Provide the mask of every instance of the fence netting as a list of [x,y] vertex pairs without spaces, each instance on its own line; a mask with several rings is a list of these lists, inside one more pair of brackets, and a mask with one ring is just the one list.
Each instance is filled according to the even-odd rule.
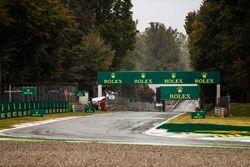
[[[8,84],[3,84],[1,85],[0,96],[0,101],[74,101],[77,99],[74,95],[74,92],[77,90],[78,86],[76,83],[59,83],[55,84],[45,83],[10,83]],[[25,87],[31,87],[36,89],[36,93],[35,95],[23,96],[20,90]],[[12,91],[11,93],[8,91]]]
[[106,85],[104,86],[103,87],[103,92],[105,96],[106,94],[106,100],[108,104],[108,107],[113,110],[120,110],[141,111],[158,111],[160,110],[156,108],[155,103],[155,92],[147,85]]

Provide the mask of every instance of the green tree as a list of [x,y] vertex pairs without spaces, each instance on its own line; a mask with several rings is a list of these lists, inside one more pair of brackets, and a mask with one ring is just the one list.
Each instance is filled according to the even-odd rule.
[[190,70],[190,58],[188,52],[187,43],[187,39],[185,35],[174,30],[171,27],[167,28],[163,24],[155,22],[157,23],[150,23],[150,27],[149,27],[142,33],[137,33],[136,43],[135,48],[129,62],[126,67],[127,70],[140,71],[165,71],[186,70]]
[[250,67],[248,47],[249,49],[250,31],[250,10],[249,12],[250,4],[248,0],[239,0],[231,1],[221,0],[217,1],[211,0],[205,0],[200,8],[197,12],[188,14],[186,21],[186,30],[189,36],[189,50],[193,67],[198,70],[216,70],[221,71],[222,77],[222,89],[224,93],[231,92],[233,98],[244,97],[247,92],[249,92],[250,73],[246,71]]
[[96,22],[96,27],[99,31],[101,35],[104,39],[106,44],[110,44],[115,51],[115,54],[111,68],[111,70],[120,70],[125,64],[127,59],[134,48],[135,42],[136,28],[135,23],[132,19],[132,14],[131,10],[132,6],[131,0],[109,0],[105,1],[93,0],[86,0],[88,3],[88,8],[92,11],[95,16]]
[[[17,0],[7,0],[0,3],[0,8],[4,9],[5,14],[1,14],[1,16],[8,16],[11,21],[7,24],[1,24],[0,39],[0,46],[1,54],[8,58],[6,72],[2,73],[9,77],[2,77],[7,81],[42,81],[50,79],[57,66],[57,55],[58,55],[60,46],[64,45],[65,40],[69,31],[74,27],[74,23],[73,18],[69,11],[65,9],[59,0],[46,0],[42,1],[36,0],[25,0],[21,1]],[[5,61],[0,63],[5,64]],[[2,19],[7,17],[1,17]]]
[[114,56],[114,52],[110,46],[105,44],[104,41],[100,35],[96,32],[91,32],[87,35],[82,37],[81,42],[73,48],[74,54],[75,52],[74,61],[74,65],[70,71],[72,72],[73,77],[75,81],[79,82],[81,87],[84,87],[91,92],[92,92],[94,84],[95,85],[96,85],[97,77],[97,72],[100,71],[107,71],[111,65]]
[[148,52],[145,40],[145,36],[146,37],[144,33],[137,33],[136,40],[135,48],[130,57],[129,56],[129,61],[125,67],[126,70],[129,71],[143,71],[145,70],[145,66],[147,66],[147,60]]
[[177,62],[178,64],[180,57],[180,44],[177,40],[177,31],[172,29],[171,27],[167,28],[163,25],[163,24],[155,22],[157,23],[150,23],[150,27],[146,29],[145,34],[145,41],[147,48],[147,55],[148,53],[147,62],[148,66],[145,70],[165,71],[168,70],[177,70],[178,68]]

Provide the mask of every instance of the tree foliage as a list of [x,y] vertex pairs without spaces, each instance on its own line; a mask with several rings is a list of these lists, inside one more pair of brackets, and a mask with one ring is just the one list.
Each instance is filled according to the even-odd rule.
[[132,18],[132,14],[131,9],[132,5],[130,0],[109,0],[105,1],[89,0],[21,0],[0,0],[0,47],[1,57],[0,61],[1,67],[1,80],[3,83],[8,82],[31,82],[52,81],[77,82],[85,88],[90,88],[96,81],[97,70],[108,70],[113,69],[118,70],[122,67],[134,46],[135,40],[135,24]]
[[240,96],[249,90],[250,75],[249,74],[250,61],[249,50],[250,30],[250,3],[246,0],[239,0],[231,1],[221,0],[217,1],[211,0],[205,0],[198,11],[189,13],[186,19],[186,23],[185,27],[189,37],[189,50],[193,67],[198,70],[214,70],[221,71],[222,77],[223,93],[229,92],[234,96]]
[[[100,71],[107,71],[109,68],[112,62],[112,60],[114,56],[114,52],[110,46],[104,44],[104,40],[102,38],[99,34],[94,32],[91,32],[87,35],[82,37],[81,42],[73,48],[73,50],[75,54],[73,62],[74,61],[75,62],[71,69],[73,77],[83,85],[83,87],[88,88],[88,90],[91,90],[92,86],[96,84],[97,76],[97,72]],[[87,73],[88,77],[85,77]]]
[[1,18],[4,24],[1,25],[0,38],[0,45],[1,55],[3,55],[3,59],[1,59],[2,77],[5,81],[42,81],[50,78],[52,73],[55,69],[57,63],[55,58],[59,52],[59,47],[63,44],[67,31],[74,26],[73,22],[71,20],[71,15],[58,0],[46,0],[42,1],[36,0],[31,1],[27,0],[20,1],[16,0],[10,0],[0,4],[0,8],[4,8],[6,13],[7,18],[2,16]]
[[89,0],[89,8],[93,11],[96,18],[96,22],[97,28],[104,39],[106,43],[110,44],[115,51],[115,56],[112,63],[111,70],[118,70],[125,65],[126,59],[129,55],[130,52],[134,49],[136,30],[135,23],[132,19],[132,14],[131,10],[132,6],[131,0],[109,0],[105,1],[93,0]]
[[185,70],[189,69],[188,55],[186,45],[186,37],[182,34],[177,32],[177,30],[174,30],[170,27],[166,28],[165,25],[157,22],[150,23],[150,27],[145,30],[142,34],[137,34],[137,40],[136,47],[134,51],[132,56],[131,61],[127,68],[132,70],[155,71],[168,71]]

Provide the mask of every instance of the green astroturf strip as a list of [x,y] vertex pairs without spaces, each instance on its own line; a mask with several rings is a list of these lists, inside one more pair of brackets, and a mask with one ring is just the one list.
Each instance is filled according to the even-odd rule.
[[[164,124],[156,128],[159,129],[165,129],[169,132],[178,132],[176,133],[184,132],[203,133],[216,133],[216,131],[221,131],[222,133],[229,134],[233,131],[235,135],[236,134],[245,135],[250,136],[250,127],[246,126],[235,126],[223,125],[205,124],[175,124],[169,123],[171,124]],[[201,131],[203,132],[198,132]]]

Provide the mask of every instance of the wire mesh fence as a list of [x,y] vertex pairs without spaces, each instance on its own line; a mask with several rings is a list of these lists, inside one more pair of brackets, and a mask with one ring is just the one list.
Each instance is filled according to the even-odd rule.
[[148,85],[105,85],[104,88],[104,94],[106,97],[106,99],[109,109],[114,110],[119,110],[140,111],[160,111],[158,110],[160,109],[156,108],[154,99],[155,93],[153,90],[148,87]]
[[[0,101],[7,101],[11,102],[18,101],[75,101],[76,97],[74,96],[74,92],[77,90],[78,86],[76,83],[52,83],[54,84],[48,83],[11,83],[7,84],[2,84],[1,86],[0,97]],[[23,95],[21,90],[23,89],[21,88],[30,88],[35,89],[35,94],[33,95]]]
[[154,103],[138,101],[136,99],[124,97],[115,97],[115,99],[111,99],[107,98],[108,99],[107,102],[109,109],[114,110],[120,110],[137,111],[160,111],[156,108],[155,103]]

